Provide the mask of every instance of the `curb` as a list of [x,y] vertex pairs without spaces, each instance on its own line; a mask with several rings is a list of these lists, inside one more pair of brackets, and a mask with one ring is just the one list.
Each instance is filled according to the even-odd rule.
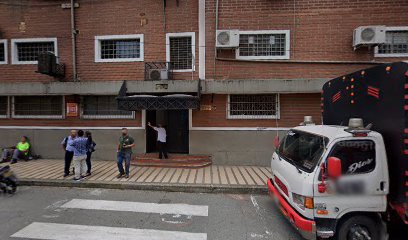
[[176,192],[199,193],[218,193],[241,194],[267,194],[267,186],[227,185],[189,184],[169,184],[147,183],[110,182],[92,181],[86,181],[76,182],[68,180],[49,180],[27,179],[20,179],[18,182],[20,186],[37,186],[60,187],[94,188],[114,189],[131,190],[159,191]]

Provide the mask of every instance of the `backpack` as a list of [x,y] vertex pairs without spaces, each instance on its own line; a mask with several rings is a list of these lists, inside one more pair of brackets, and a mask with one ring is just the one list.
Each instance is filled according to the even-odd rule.
[[65,137],[63,145],[64,148],[66,148],[68,143],[68,137]]

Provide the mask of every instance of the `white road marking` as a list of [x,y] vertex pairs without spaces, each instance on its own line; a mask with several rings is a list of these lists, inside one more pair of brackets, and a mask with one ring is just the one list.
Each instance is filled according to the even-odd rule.
[[90,226],[66,224],[46,223],[34,222],[11,236],[11,237],[32,239],[59,240],[132,240],[136,239],[151,240],[207,240],[207,234],[203,233],[193,233],[173,231],[165,231],[142,229],[124,228],[97,226]]
[[194,216],[208,216],[208,206],[199,205],[177,204],[168,204],[148,203],[136,202],[114,201],[96,200],[78,199],[74,199],[61,206],[61,208],[71,208],[78,209],[99,210],[121,211],[132,212],[147,213],[170,214],[176,214]]

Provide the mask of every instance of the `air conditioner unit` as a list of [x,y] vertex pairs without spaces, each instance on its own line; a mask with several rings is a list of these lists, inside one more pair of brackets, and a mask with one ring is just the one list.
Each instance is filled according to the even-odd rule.
[[381,44],[386,42],[386,26],[361,26],[357,28],[356,28],[353,33],[353,47],[356,48],[360,46],[365,46],[376,45]]
[[217,30],[216,33],[216,47],[219,48],[235,48],[239,46],[239,30]]
[[61,78],[65,76],[65,65],[59,63],[59,58],[55,56],[55,54],[51,52],[43,52],[38,54],[38,62],[37,71],[35,72],[55,77]]
[[148,74],[148,80],[168,80],[169,78],[169,73],[168,69],[149,69]]

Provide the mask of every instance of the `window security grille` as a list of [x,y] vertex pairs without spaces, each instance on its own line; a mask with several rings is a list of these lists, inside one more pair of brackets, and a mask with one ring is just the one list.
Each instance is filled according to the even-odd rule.
[[386,34],[386,43],[378,46],[378,54],[408,54],[408,30],[406,31],[387,31]]
[[4,96],[0,96],[0,117],[6,117],[8,114],[8,97]]
[[192,38],[188,36],[189,37],[170,37],[170,61],[174,70],[179,70],[192,69],[193,60],[192,47]]
[[140,48],[140,39],[130,39],[128,40],[101,40],[100,44],[101,48],[101,59],[117,59],[136,58],[140,58],[141,53]]
[[17,53],[18,61],[24,62],[27,61],[37,61],[39,53],[44,52],[53,52],[54,54],[55,49],[54,42],[18,42],[17,44],[16,42],[17,48]]
[[14,104],[13,109],[14,109],[13,113],[14,117],[28,117],[26,118],[34,117],[32,118],[39,117],[55,117],[62,118],[63,114],[63,96],[18,96],[14,98]]
[[286,50],[288,46],[286,46],[286,34],[240,34],[239,56],[246,57],[265,57],[272,56],[270,57],[279,56],[286,56]]
[[278,118],[279,114],[279,109],[278,94],[263,94],[259,95],[229,95],[228,112],[228,118],[233,119],[273,119]]
[[83,96],[83,111],[82,118],[101,118],[105,119],[116,118],[133,118],[133,111],[124,111],[118,110],[117,102],[115,98],[117,96]]
[[5,60],[5,53],[6,49],[5,48],[5,44],[1,42],[0,43],[0,62],[4,62]]

